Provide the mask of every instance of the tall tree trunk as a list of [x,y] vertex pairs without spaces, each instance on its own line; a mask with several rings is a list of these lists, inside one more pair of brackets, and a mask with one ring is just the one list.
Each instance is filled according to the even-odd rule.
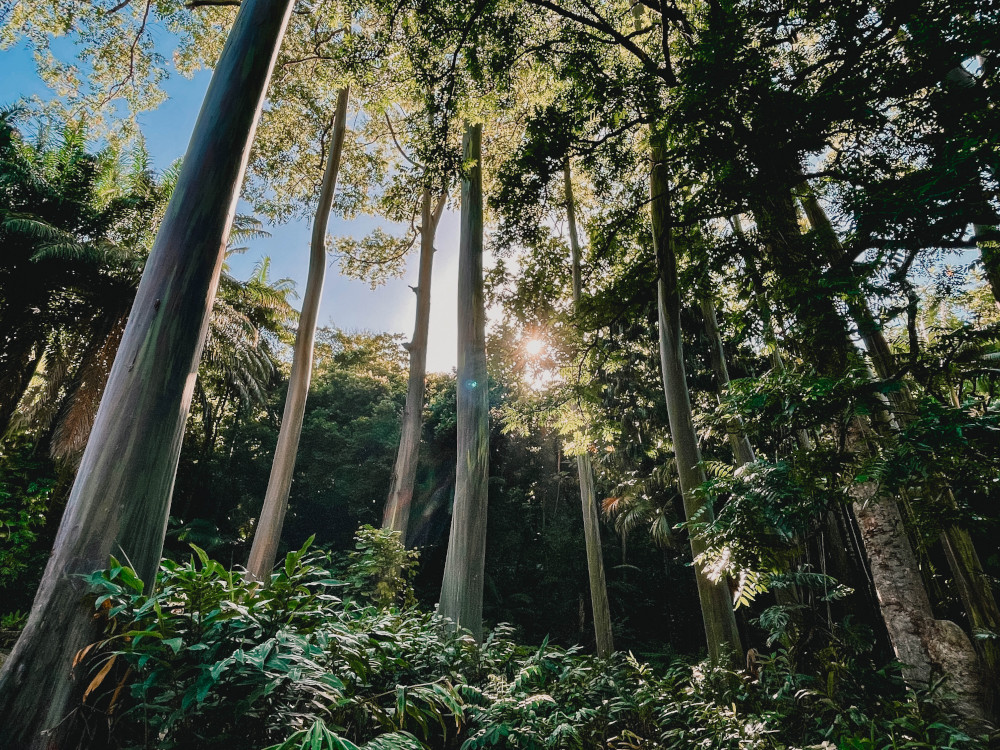
[[72,660],[82,648],[100,638],[101,627],[81,576],[106,567],[111,554],[132,565],[151,590],[160,557],[183,431],[238,196],[267,85],[292,8],[291,0],[244,0],[212,78],[176,186],[146,266],[136,299],[28,623],[0,674],[0,747],[38,749],[60,747],[73,722],[65,721],[88,681],[82,669],[73,675]]
[[[970,725],[979,725],[984,715],[981,686],[976,655],[968,639],[956,624],[935,619],[896,500],[891,498],[875,499],[873,485],[856,486],[852,492],[853,506],[882,617],[897,659],[906,665],[903,677],[912,684],[923,685],[935,674],[943,674],[958,697],[956,707]],[[806,304],[794,308],[807,344],[807,350],[821,373],[834,376],[842,374],[854,353],[842,321],[837,326],[831,316],[836,314],[831,301],[811,294]],[[801,237],[791,231],[790,192],[782,189],[780,199],[760,204],[759,219],[767,223],[772,261],[786,282],[801,279],[808,290],[820,271],[823,260],[803,253]],[[847,448],[855,453],[864,454],[869,450],[864,441],[865,427],[859,418],[850,425]]]
[[954,622],[935,619],[896,501],[874,498],[875,488],[870,483],[856,487],[852,494],[854,512],[858,521],[881,611],[896,658],[903,666],[903,678],[912,685],[925,686],[936,676],[946,676],[946,688],[956,695],[955,709],[972,729],[981,730],[984,717],[983,695],[977,654],[965,633]]
[[[771,359],[773,368],[780,373],[786,373],[786,366],[781,352],[772,317],[763,280],[756,263],[756,259],[748,253],[743,253],[745,268],[753,288],[757,310],[761,317],[765,344],[770,348]],[[731,220],[734,231],[741,239],[746,238],[740,217],[736,214]],[[807,435],[805,443],[809,442]]]
[[457,461],[453,512],[440,601],[439,613],[457,627],[468,629],[477,640],[481,640],[488,490],[489,448],[489,402],[485,344],[485,309],[483,291],[483,217],[481,143],[482,126],[467,124],[463,140],[463,162],[472,165],[462,182],[458,288],[457,443]]
[[[613,637],[604,566],[599,519],[592,464],[589,454],[584,452],[577,455],[577,465],[582,506],[584,531],[597,655],[606,658],[614,651]],[[564,169],[564,181],[571,256],[572,285],[574,312],[578,313],[582,291],[581,250],[578,233],[570,163],[567,159]]]
[[247,566],[248,576],[259,581],[266,581],[274,565],[288,503],[313,366],[315,334],[327,264],[326,233],[339,170],[345,137],[349,90],[346,86],[338,92],[332,140],[322,183],[311,236],[310,261],[302,309],[300,314],[286,399],[270,475],[261,514],[256,528]]
[[766,260],[769,266],[785,282],[775,287],[776,301],[792,314],[791,333],[808,355],[811,364],[820,374],[841,377],[849,367],[852,350],[848,330],[829,293],[821,284],[822,267],[803,240],[790,188],[782,175],[770,175],[765,183],[768,187],[755,196],[753,211],[761,235],[767,250]]
[[[718,395],[721,400],[727,390],[730,381],[723,343],[717,319],[715,304],[710,295],[706,294],[699,302],[709,342],[711,364],[715,376]],[[728,436],[733,450],[737,465],[741,466],[753,462],[755,458],[754,451],[739,419],[735,418],[727,427]]]
[[[689,520],[697,515],[704,521],[710,522],[714,516],[696,494],[696,489],[706,481],[693,422],[684,364],[680,319],[680,305],[670,201],[670,188],[662,146],[652,146],[652,161],[650,179],[652,232],[658,270],[659,337],[661,366],[671,439],[673,443],[686,516]],[[710,660],[717,664],[727,650],[741,654],[742,649],[726,579],[712,582],[696,562],[695,571]],[[705,543],[692,534],[690,542],[693,556],[697,559],[705,549]]]
[[[1000,631],[1000,609],[970,534],[958,525],[952,524],[940,530],[940,540],[960,598],[972,629],[993,632]],[[894,356],[867,302],[857,289],[853,289],[848,301],[848,312],[854,320],[878,378],[886,382],[896,376]],[[845,263],[843,247],[827,214],[807,184],[803,182],[799,187],[800,199],[812,228],[819,237],[830,264]],[[993,714],[1000,689],[1000,647],[991,639],[974,639],[974,643],[990,685],[986,700]],[[898,426],[905,427],[915,419],[916,410],[909,388],[903,382],[900,388],[887,394]],[[937,484],[941,500],[953,508],[958,505],[942,477]]]
[[431,295],[431,283],[435,234],[446,200],[446,195],[441,196],[433,208],[430,188],[424,188],[422,196],[421,221],[420,229],[421,239],[418,280],[415,291],[417,298],[415,327],[412,339],[406,347],[409,354],[409,371],[408,386],[401,427],[400,440],[389,493],[384,511],[383,528],[400,532],[401,541],[405,544],[410,511],[418,463],[426,378],[426,363]]

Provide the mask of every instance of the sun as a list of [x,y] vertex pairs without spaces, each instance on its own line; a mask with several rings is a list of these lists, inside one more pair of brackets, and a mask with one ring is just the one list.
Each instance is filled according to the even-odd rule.
[[524,346],[525,350],[529,356],[536,356],[542,352],[546,347],[546,344],[543,340],[534,338],[527,341]]

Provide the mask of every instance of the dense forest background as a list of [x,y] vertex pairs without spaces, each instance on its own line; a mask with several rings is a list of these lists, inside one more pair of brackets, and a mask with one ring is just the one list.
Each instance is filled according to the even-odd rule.
[[[1000,407],[1000,195],[996,59],[1000,17],[990,3],[637,2],[576,0],[332,3],[164,3],[0,3],[0,43],[30,43],[53,100],[11,103],[0,115],[0,649],[15,649],[0,679],[3,742],[52,747],[600,748],[989,747],[1000,713]],[[309,300],[331,258],[342,274],[379,286],[420,253],[414,337],[317,325]],[[150,166],[137,115],[160,104],[168,62],[155,30],[169,30],[175,69],[216,71],[186,160],[162,171]],[[273,279],[267,258],[241,279],[228,264],[248,239],[266,243],[268,226],[294,219],[314,223],[310,280]],[[458,307],[458,369],[425,373],[428,304]],[[50,701],[46,679],[25,669],[64,631],[63,663],[38,670],[78,675]],[[341,217],[378,216],[395,226],[360,237],[326,235],[329,209]],[[429,287],[434,251],[460,253],[458,292]],[[434,242],[443,211],[461,215],[459,248]],[[59,61],[52,40],[67,34],[76,44],[74,65]],[[138,347],[134,333],[161,311],[170,313]],[[258,104],[247,85],[221,88],[235,75],[257,76]],[[265,533],[281,543],[261,553]]]

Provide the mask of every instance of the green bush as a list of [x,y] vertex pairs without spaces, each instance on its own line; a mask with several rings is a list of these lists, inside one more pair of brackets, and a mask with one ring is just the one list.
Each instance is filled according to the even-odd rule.
[[0,615],[21,607],[27,608],[47,560],[50,544],[44,534],[56,480],[47,461],[35,457],[33,445],[22,440],[11,440],[0,448],[0,602]]
[[347,553],[342,578],[352,594],[378,607],[384,608],[397,604],[404,606],[412,606],[416,603],[411,581],[415,577],[419,552],[405,548],[401,542],[399,532],[363,525],[355,535],[355,550]]
[[[776,649],[747,673],[680,664],[658,671],[623,653],[606,660],[543,643],[535,648],[515,644],[509,626],[500,626],[479,645],[464,633],[451,633],[436,616],[393,604],[404,598],[411,557],[393,536],[365,528],[345,571],[349,585],[331,577],[329,555],[304,548],[290,554],[263,587],[225,569],[199,549],[186,563],[165,561],[155,593],[147,597],[132,571],[118,564],[89,578],[97,594],[95,604],[107,619],[107,638],[92,649],[86,704],[109,715],[113,746],[123,748],[178,748],[376,750],[526,750],[729,749],[829,747],[877,750],[892,748],[977,748],[978,744],[958,730],[930,696],[907,693],[892,672],[866,676],[864,659],[830,653],[817,675],[797,674],[787,622],[775,634]],[[830,642],[845,648],[853,641],[846,631]],[[384,606],[365,604],[359,592]]]

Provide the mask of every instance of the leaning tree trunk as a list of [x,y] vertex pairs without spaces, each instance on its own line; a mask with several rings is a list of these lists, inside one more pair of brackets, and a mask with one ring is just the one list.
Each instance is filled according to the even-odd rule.
[[[991,585],[969,532],[955,523],[941,529],[940,540],[960,598],[972,629],[993,632],[1000,630],[1000,610]],[[854,320],[878,378],[886,382],[897,376],[894,356],[866,300],[859,293],[849,295],[847,306],[849,313]],[[836,264],[845,262],[844,249],[829,218],[807,183],[802,183],[800,200],[812,228],[816,232],[825,251],[827,263]],[[990,686],[986,702],[993,708],[1000,693],[1000,648],[992,639],[976,639],[974,643],[985,668]],[[909,388],[903,382],[900,388],[887,394],[898,426],[905,427],[915,419],[916,410]],[[958,506],[945,479],[941,477],[937,488],[942,498],[953,508]]]
[[481,640],[488,488],[489,450],[489,408],[485,342],[485,309],[483,291],[483,218],[481,144],[482,125],[467,125],[463,141],[463,162],[473,164],[462,182],[458,291],[457,438],[457,460],[454,504],[438,613],[452,622],[452,626],[468,629],[477,640]]
[[101,637],[101,627],[82,576],[107,567],[110,554],[133,566],[150,591],[160,558],[179,453],[199,361],[252,139],[274,63],[292,8],[291,0],[244,0],[214,73],[178,181],[146,266],[122,342],[27,625],[0,674],[0,747],[37,749],[61,747],[72,722],[64,721],[88,683],[87,674],[71,665],[81,649]]
[[[881,611],[897,661],[903,664],[903,678],[912,685],[925,687],[937,676],[946,677],[946,688],[956,696],[954,708],[970,728],[981,731],[985,714],[983,702],[984,698],[977,655],[964,631],[952,621],[935,619],[897,504],[893,499],[876,499],[873,482],[855,486],[852,492],[854,513],[858,521]],[[851,431],[861,432],[856,419]]]
[[399,445],[383,519],[383,528],[399,532],[401,541],[405,543],[418,463],[425,389],[432,271],[435,234],[447,198],[443,194],[433,208],[430,188],[424,188],[422,196],[420,235],[421,239],[418,280],[415,292],[417,297],[415,329],[412,340],[406,347],[409,354],[409,371],[408,386],[402,421]]
[[321,187],[311,238],[310,263],[294,349],[293,359],[282,420],[261,514],[255,533],[247,567],[248,577],[260,581],[266,580],[274,565],[287,508],[312,372],[315,334],[326,269],[326,234],[346,133],[346,123],[349,89],[345,87],[339,90],[334,119],[333,136]]
[[[730,381],[723,343],[717,319],[715,305],[711,295],[707,293],[699,302],[709,343],[711,364],[715,377],[718,396],[721,400],[728,389]],[[737,465],[741,466],[755,461],[755,454],[739,418],[734,418],[727,426],[727,432]]]
[[[680,322],[680,304],[670,202],[670,188],[662,147],[653,146],[650,181],[652,232],[658,270],[659,337],[661,366],[671,439],[673,443],[686,517],[691,519],[697,516],[702,522],[712,522],[713,512],[695,493],[706,480],[692,418],[690,398],[686,380]],[[715,664],[729,652],[742,653],[732,602],[725,578],[712,582],[696,561],[695,570],[710,659]],[[690,543],[695,560],[705,551],[705,543],[692,534]]]
[[[958,697],[956,707],[971,726],[982,722],[983,709],[976,655],[964,633],[953,623],[935,620],[910,541],[903,525],[896,499],[890,498],[876,499],[874,487],[869,483],[857,486],[852,491],[853,507],[882,618],[898,660],[906,665],[903,677],[912,684],[923,685],[935,674],[943,674]],[[768,194],[757,204],[758,222],[764,222],[772,263],[786,283],[801,280],[803,288],[819,290],[814,284],[821,272],[822,260],[806,253],[794,217],[790,191],[782,187],[779,194]],[[809,355],[821,373],[837,377],[844,372],[854,353],[846,328],[828,297],[810,294],[808,300],[794,308]],[[869,451],[863,440],[866,429],[859,418],[851,423],[847,444],[848,450],[863,456]]]
[[[604,566],[599,519],[592,464],[589,454],[585,451],[576,456],[582,505],[585,540],[597,655],[606,658],[614,651],[614,645]],[[572,285],[574,312],[578,313],[582,291],[581,252],[577,227],[570,163],[567,159],[564,169],[564,179],[571,255]]]

